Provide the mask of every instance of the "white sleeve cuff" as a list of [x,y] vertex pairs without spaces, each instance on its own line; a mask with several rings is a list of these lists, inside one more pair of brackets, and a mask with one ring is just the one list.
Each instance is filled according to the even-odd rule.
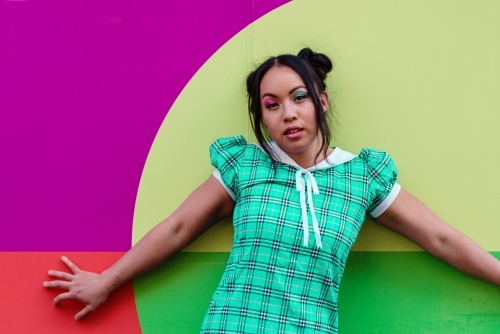
[[219,171],[216,169],[212,174],[221,184],[225,189],[234,201],[236,201],[236,198],[233,192],[227,186],[224,182]]
[[401,189],[401,186],[397,183],[395,183],[389,194],[386,197],[375,209],[370,212],[370,215],[374,218],[375,218],[381,215],[391,205],[399,193]]

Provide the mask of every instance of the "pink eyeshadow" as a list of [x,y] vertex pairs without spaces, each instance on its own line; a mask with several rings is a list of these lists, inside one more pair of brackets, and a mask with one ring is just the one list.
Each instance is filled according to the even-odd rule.
[[271,104],[276,103],[273,99],[266,99],[263,101],[263,105],[267,107]]

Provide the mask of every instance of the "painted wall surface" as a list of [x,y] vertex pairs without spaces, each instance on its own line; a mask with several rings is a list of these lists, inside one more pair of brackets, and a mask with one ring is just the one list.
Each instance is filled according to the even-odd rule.
[[286,2],[281,0],[229,1],[38,1],[8,1],[0,0],[0,223],[2,228],[0,235],[0,333],[137,333],[141,331],[131,282],[112,295],[103,312],[97,312],[84,321],[74,322],[73,316],[81,306],[69,302],[56,308],[50,305],[56,293],[42,288],[48,269],[66,269],[59,259],[63,253],[84,269],[102,271],[131,247],[134,206],[144,164],[158,129],[180,92],[195,73],[224,43],[254,20]]
[[[328,82],[337,120],[333,145],[357,153],[363,147],[375,147],[391,153],[400,171],[399,182],[443,218],[496,256],[500,256],[498,209],[500,203],[499,152],[500,93],[500,4],[494,0],[460,3],[446,0],[421,2],[296,0],[292,2],[256,0],[251,2],[207,1],[179,2],[65,2],[0,1],[0,200],[0,255],[2,266],[0,294],[9,303],[0,303],[0,332],[136,332],[196,333],[225,265],[231,245],[232,229],[230,220],[219,223],[165,265],[114,292],[106,306],[79,323],[71,319],[80,306],[71,303],[55,308],[49,304],[56,293],[41,288],[48,269],[64,269],[58,258],[64,253],[85,269],[102,271],[159,221],[172,212],[193,189],[211,174],[207,147],[217,137],[241,134],[252,138],[245,110],[244,77],[255,64],[276,53],[294,53],[306,45],[330,55],[337,64]],[[412,243],[367,220],[348,262],[340,294],[340,333],[500,333],[500,289],[461,274],[423,252]]]

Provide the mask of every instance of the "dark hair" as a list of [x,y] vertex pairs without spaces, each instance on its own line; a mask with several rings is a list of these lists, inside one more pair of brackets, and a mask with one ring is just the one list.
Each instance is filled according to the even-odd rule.
[[284,54],[269,58],[248,75],[246,82],[248,97],[248,107],[250,119],[255,136],[262,148],[273,160],[277,157],[271,146],[266,143],[271,140],[267,129],[262,122],[262,114],[260,92],[260,87],[261,81],[268,70],[276,66],[285,66],[290,68],[298,74],[304,83],[313,101],[316,117],[316,123],[321,135],[321,147],[316,155],[316,159],[322,151],[326,156],[331,137],[331,132],[328,120],[329,112],[325,112],[321,103],[320,95],[326,91],[326,86],[324,82],[328,73],[332,70],[333,65],[329,57],[323,54],[314,52],[309,48],[305,48],[299,51],[297,56],[289,54]]

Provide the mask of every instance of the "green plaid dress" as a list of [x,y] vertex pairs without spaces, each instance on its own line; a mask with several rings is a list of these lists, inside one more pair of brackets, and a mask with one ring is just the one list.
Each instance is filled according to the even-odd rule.
[[202,333],[338,333],[338,315],[337,306],[339,286],[349,251],[355,240],[367,213],[378,217],[392,202],[401,188],[396,182],[397,170],[391,158],[386,153],[370,149],[363,149],[357,157],[336,147],[327,160],[307,169],[301,168],[276,145],[272,144],[279,157],[279,161],[274,163],[258,145],[248,144],[242,136],[218,139],[210,147],[211,162],[217,170],[213,172],[236,202],[233,219],[234,231],[234,243],[227,266],[202,324]]

